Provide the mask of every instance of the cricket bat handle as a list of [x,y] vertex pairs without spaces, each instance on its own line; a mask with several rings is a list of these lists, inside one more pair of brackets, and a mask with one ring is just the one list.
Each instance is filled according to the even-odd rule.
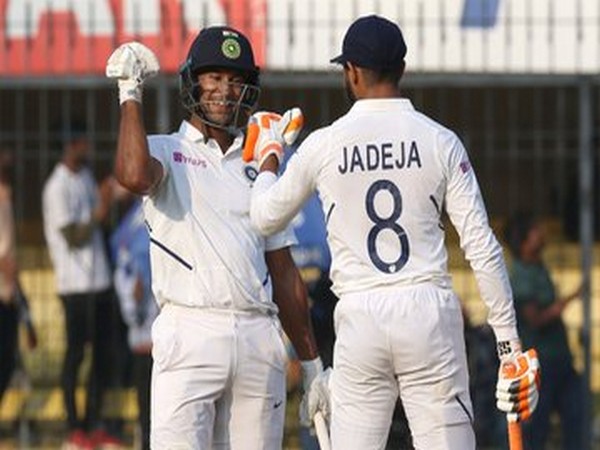
[[508,421],[508,426],[509,448],[511,450],[523,450],[523,445],[521,425],[519,422]]
[[317,411],[314,417],[315,430],[319,444],[321,450],[331,450],[331,444],[327,427],[325,420],[321,412]]

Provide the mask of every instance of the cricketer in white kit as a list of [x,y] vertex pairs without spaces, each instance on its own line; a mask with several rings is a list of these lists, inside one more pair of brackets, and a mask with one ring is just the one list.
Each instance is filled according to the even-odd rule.
[[332,61],[343,65],[346,88],[354,104],[346,115],[324,128],[314,131],[302,143],[279,179],[275,176],[282,153],[272,130],[277,128],[277,120],[261,121],[261,113],[256,113],[250,122],[260,124],[260,135],[254,148],[245,149],[244,158],[259,160],[261,171],[252,190],[251,220],[265,236],[281,230],[296,214],[316,189],[322,201],[332,259],[331,274],[334,292],[340,297],[335,313],[336,342],[331,380],[318,376],[312,386],[316,393],[308,398],[311,417],[319,409],[328,410],[325,383],[331,388],[331,441],[333,450],[384,449],[396,399],[400,396],[405,409],[416,449],[475,449],[460,301],[451,288],[441,215],[444,209],[458,232],[461,246],[475,274],[481,294],[489,309],[488,321],[494,330],[503,362],[520,355],[527,355],[520,399],[500,376],[499,405],[517,421],[529,416],[537,401],[537,361],[535,355],[521,354],[510,287],[501,249],[490,228],[476,177],[466,152],[456,134],[414,109],[409,99],[400,98],[398,84],[404,69],[405,44],[398,26],[378,16],[366,16],[353,23],[345,36],[342,55]]
[[286,395],[286,350],[282,340],[278,315],[301,360],[307,386],[322,368],[310,327],[305,287],[288,249],[296,241],[292,233],[286,230],[267,239],[252,228],[249,217],[250,191],[257,174],[256,164],[242,161],[243,128],[259,97],[258,72],[249,42],[240,32],[228,27],[210,27],[202,30],[192,45],[180,72],[182,102],[192,115],[174,134],[146,137],[141,114],[141,81],[158,71],[158,62],[150,50],[138,43],[123,44],[108,60],[107,76],[119,79],[121,119],[116,165],[117,179],[128,188],[143,195],[144,213],[150,236],[153,291],[161,309],[152,331],[154,361],[151,394],[151,447],[157,449],[197,449],[278,450],[282,445]]

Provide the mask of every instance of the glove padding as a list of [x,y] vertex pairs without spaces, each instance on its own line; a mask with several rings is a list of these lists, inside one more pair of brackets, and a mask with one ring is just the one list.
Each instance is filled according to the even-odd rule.
[[121,45],[112,53],[107,62],[106,69],[106,77],[118,80],[120,104],[128,100],[133,100],[141,103],[142,97],[142,86],[145,81],[154,76],[159,72],[160,66],[157,58],[153,51],[144,45],[138,42],[129,42]]
[[300,405],[300,424],[305,427],[309,428],[313,426],[314,418],[317,412],[321,412],[326,423],[329,424],[331,415],[331,391],[329,386],[332,369],[328,369],[318,374],[305,392]]
[[280,164],[283,157],[283,146],[293,144],[297,138],[304,124],[304,118],[300,108],[295,107],[285,112],[282,116],[276,113],[263,111],[254,113],[249,119],[246,138],[242,156],[244,161],[249,162],[253,160],[257,161],[260,167],[269,155],[274,155]]
[[312,383],[319,374],[323,372],[323,365],[321,359],[318,357],[312,360],[305,360],[301,361],[302,376],[303,384],[303,399],[300,405],[300,412],[301,422],[304,414],[303,411],[307,405],[303,405],[304,399],[309,391]]
[[536,351],[534,349],[530,349],[524,353],[517,352],[501,360],[500,368],[496,392],[497,404],[497,408],[506,413],[509,421],[514,422],[522,421],[527,419],[531,416],[537,405],[539,397],[540,371],[540,366]]

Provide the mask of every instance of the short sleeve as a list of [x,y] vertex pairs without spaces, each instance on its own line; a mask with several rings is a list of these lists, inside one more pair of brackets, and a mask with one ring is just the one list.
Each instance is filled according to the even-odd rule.
[[148,144],[150,155],[155,159],[162,165],[163,169],[163,177],[160,182],[159,185],[163,183],[168,176],[170,168],[169,161],[171,157],[171,153],[168,149],[168,146],[164,139],[169,138],[161,135],[154,136],[148,136]]
[[283,248],[292,246],[298,244],[297,238],[291,224],[289,226],[280,232],[266,238],[266,251],[270,251],[277,250]]

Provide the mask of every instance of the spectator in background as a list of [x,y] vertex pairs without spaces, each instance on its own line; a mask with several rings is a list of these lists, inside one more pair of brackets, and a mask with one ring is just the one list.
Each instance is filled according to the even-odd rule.
[[550,417],[553,412],[557,412],[560,417],[562,431],[562,449],[567,450],[577,450],[583,448],[583,408],[584,385],[572,362],[572,357],[568,343],[566,329],[562,319],[562,312],[569,303],[580,296],[580,289],[562,298],[557,292],[548,270],[542,259],[542,254],[545,244],[544,234],[540,222],[528,214],[518,213],[508,221],[505,231],[505,238],[513,258],[510,277],[518,319],[519,331],[524,346],[537,348],[540,364],[543,369],[539,402],[537,409],[530,421],[524,424],[524,431],[531,450],[544,449],[550,430]]
[[[69,431],[66,445],[76,448],[89,448],[107,444],[120,445],[119,440],[107,433],[101,421],[102,398],[110,376],[110,328],[114,323],[113,294],[109,264],[100,224],[107,218],[112,200],[113,179],[105,180],[99,190],[91,171],[88,167],[89,149],[85,128],[79,124],[73,123],[62,131],[63,150],[61,159],[55,167],[45,184],[42,197],[43,209],[44,232],[55,273],[58,293],[63,305],[66,329],[66,352],[63,365],[62,384]],[[75,394],[79,370],[84,357],[84,347],[88,341],[92,347],[92,363],[87,383],[85,419],[80,420],[77,413]]]
[[152,360],[151,353],[152,340],[151,335],[151,327],[159,311],[158,306],[151,290],[150,261],[149,246],[150,242],[148,231],[145,225],[140,199],[136,199],[130,207],[116,229],[111,236],[110,245],[114,268],[114,284],[119,301],[122,315],[128,327],[128,342],[133,354],[133,365],[134,379],[137,395],[142,450],[150,450],[150,387]]
[[0,401],[9,383],[16,364],[18,317],[18,309],[14,300],[17,287],[17,273],[15,231],[11,197],[12,197],[11,179],[12,165],[12,154],[6,150],[0,150]]
[[496,408],[496,380],[499,368],[499,362],[495,354],[496,343],[492,328],[487,323],[475,324],[471,321],[467,309],[463,306],[464,330],[469,371],[469,388],[474,411],[473,425],[478,446],[485,448],[504,448],[508,445],[506,415]]
[[26,300],[21,291],[18,277],[19,273],[16,256],[16,246],[15,227],[12,203],[13,163],[13,153],[6,149],[0,149],[0,403],[16,367],[18,350],[18,330],[19,318],[22,318],[27,325],[29,347],[34,348],[37,343],[35,331],[32,325]]

